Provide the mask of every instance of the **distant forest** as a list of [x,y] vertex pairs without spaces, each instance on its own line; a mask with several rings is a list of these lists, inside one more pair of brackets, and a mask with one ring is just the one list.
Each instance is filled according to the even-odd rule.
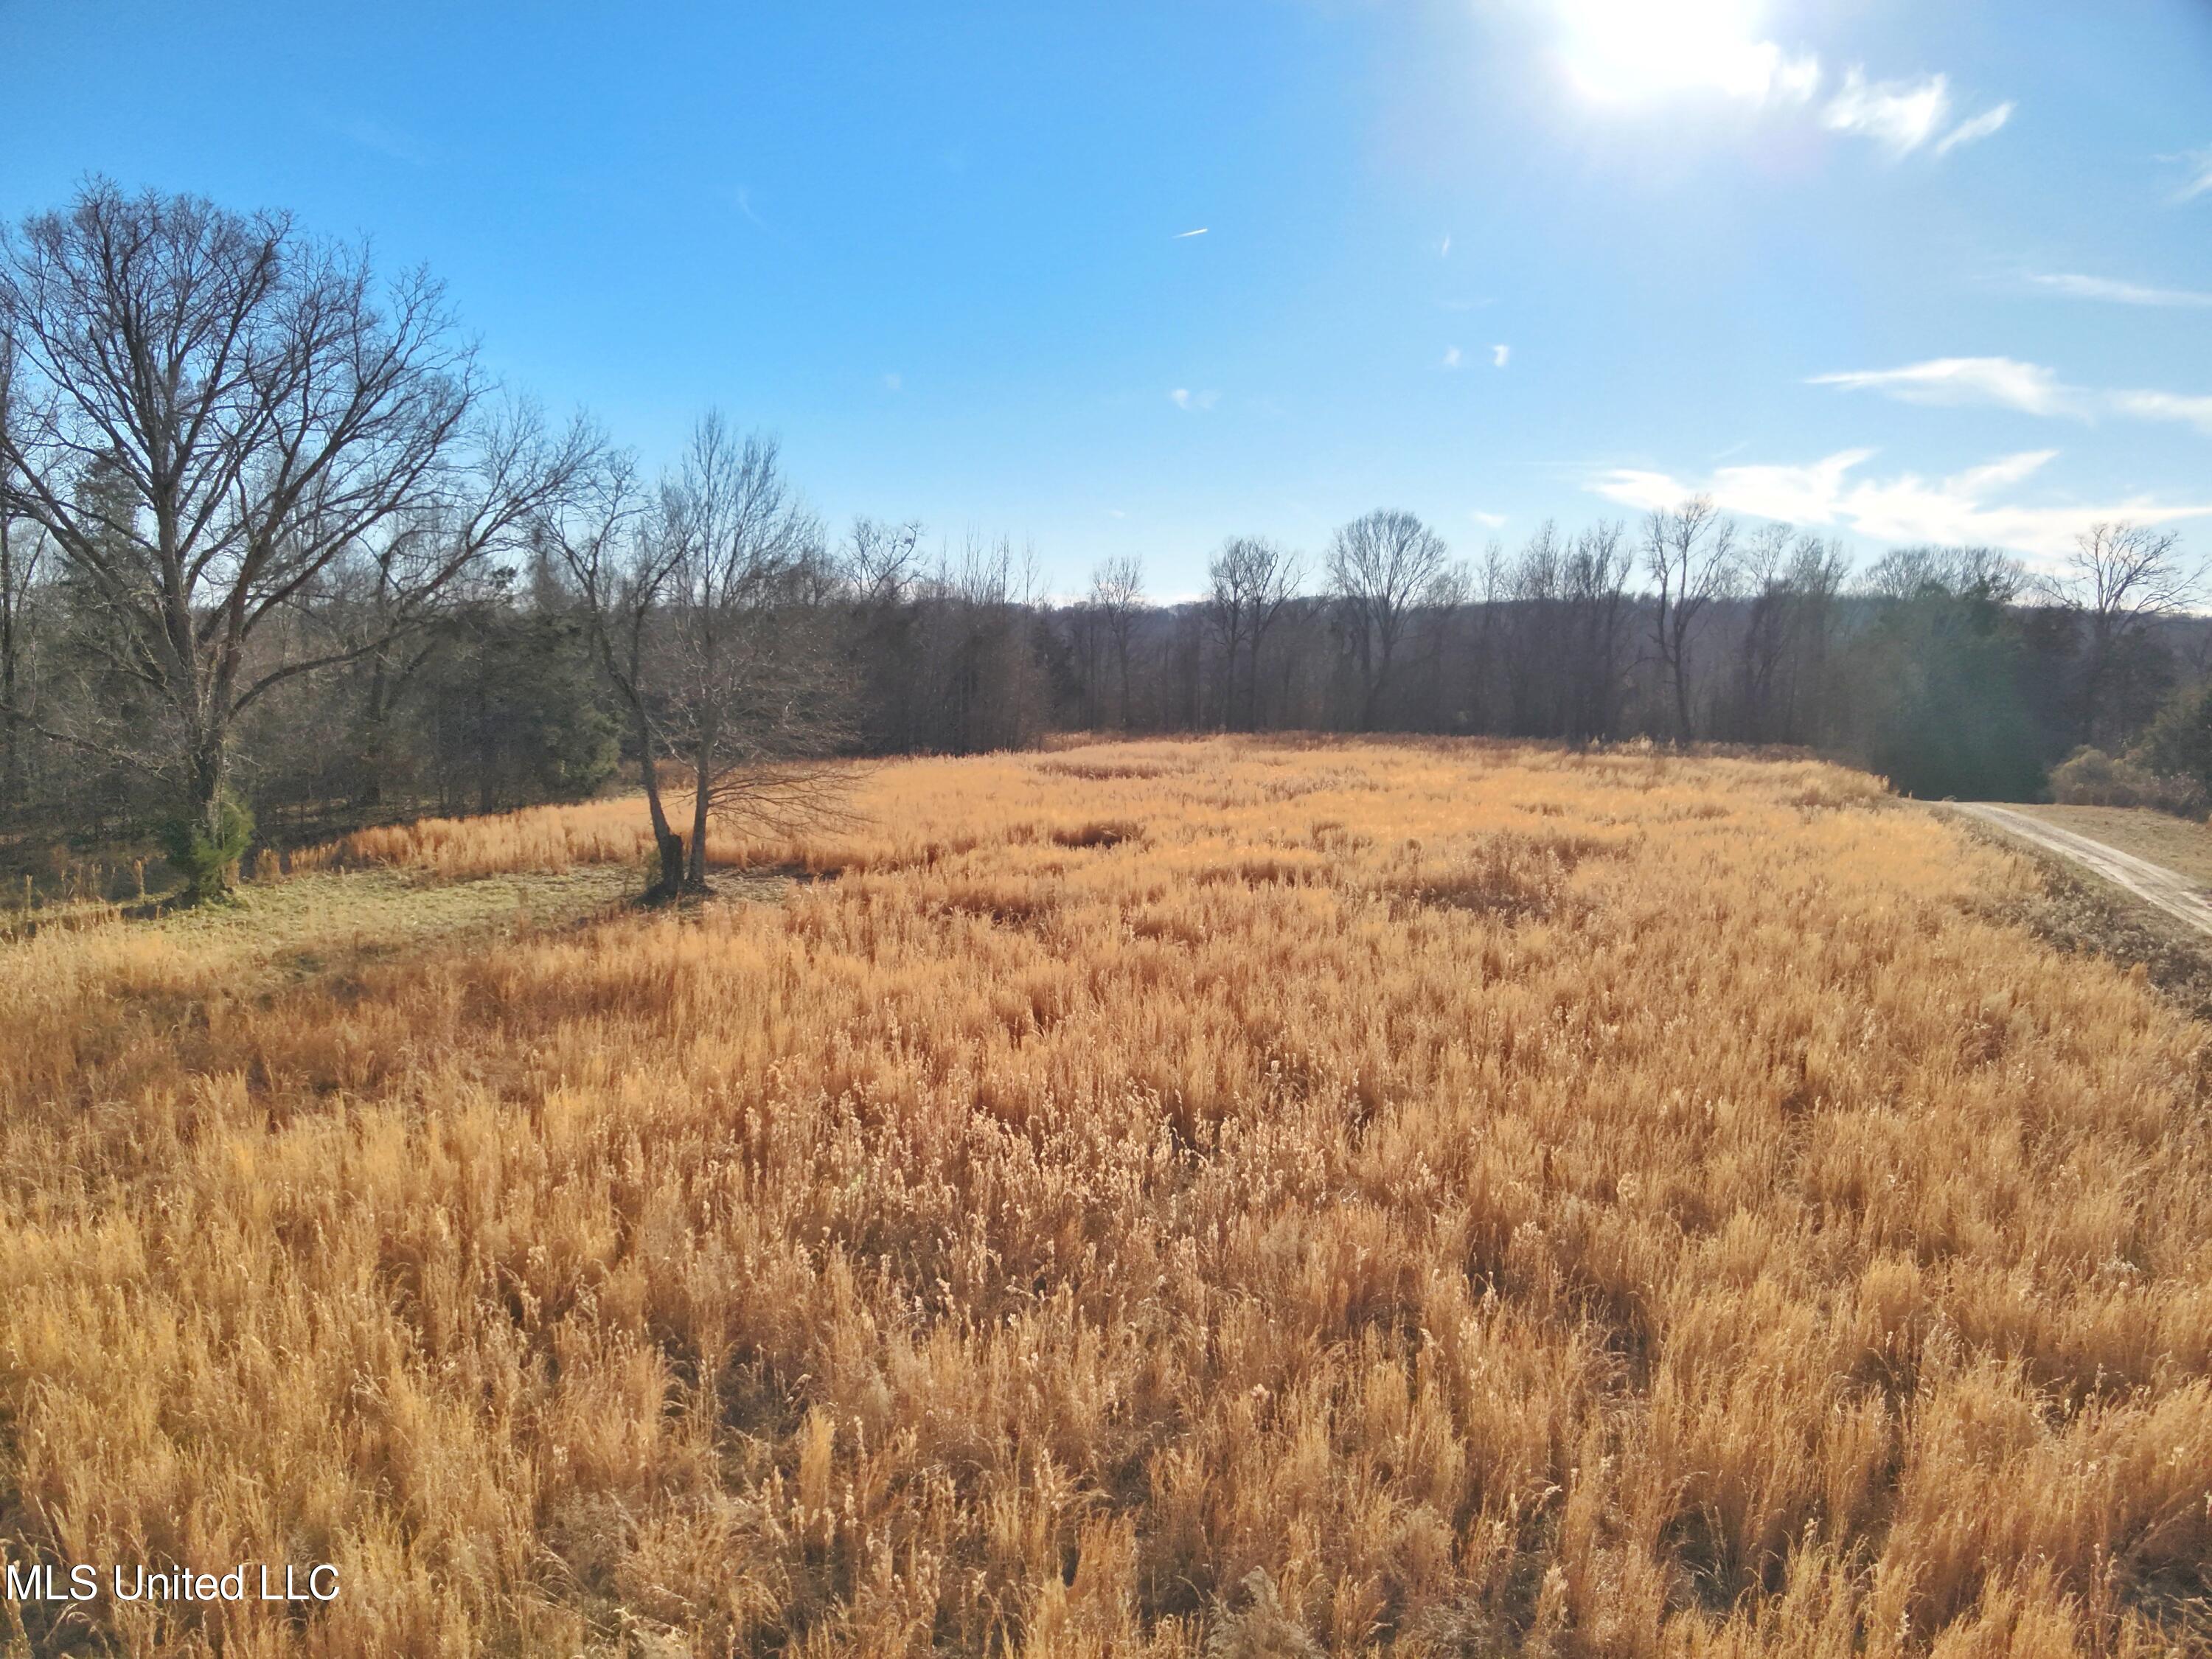
[[2094,526],[2054,576],[1986,548],[1899,550],[1854,573],[1836,544],[1778,525],[1741,526],[1705,501],[1461,556],[1411,514],[1375,511],[1304,553],[1252,536],[1213,550],[1200,598],[1162,603],[1134,556],[1103,564],[1080,598],[1048,598],[1036,556],[1002,540],[934,541],[920,524],[826,526],[806,507],[773,441],[707,416],[679,462],[655,477],[588,420],[551,425],[529,404],[489,385],[435,284],[420,272],[380,279],[363,249],[310,240],[285,219],[93,184],[65,210],[30,218],[0,243],[0,836],[26,866],[59,847],[112,847],[165,836],[184,866],[419,812],[480,812],[595,793],[624,775],[650,787],[667,883],[700,878],[700,826],[664,815],[661,782],[685,812],[803,811],[808,766],[840,757],[969,752],[1034,744],[1053,732],[1375,732],[1802,746],[1856,762],[1918,796],[2034,798],[2055,766],[2086,747],[2187,804],[2212,785],[2212,639],[2194,568],[2174,535],[2122,525]]

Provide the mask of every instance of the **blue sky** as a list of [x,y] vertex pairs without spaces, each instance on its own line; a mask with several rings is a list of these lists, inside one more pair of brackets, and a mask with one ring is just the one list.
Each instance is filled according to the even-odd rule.
[[1729,507],[1840,534],[1860,552],[1914,539],[1994,541],[2046,560],[2099,515],[2168,522],[2212,553],[2212,5],[1674,0],[1208,0],[750,6],[0,3],[0,215],[59,204],[88,172],[297,215],[440,273],[499,374],[557,409],[582,404],[654,459],[709,405],[778,433],[809,497],[836,522],[859,512],[1033,541],[1053,586],[1073,591],[1106,555],[1143,555],[1158,592],[1188,591],[1224,535],[1265,532],[1317,552],[1334,524],[1382,504],[1420,512],[1462,553],[1710,488]]

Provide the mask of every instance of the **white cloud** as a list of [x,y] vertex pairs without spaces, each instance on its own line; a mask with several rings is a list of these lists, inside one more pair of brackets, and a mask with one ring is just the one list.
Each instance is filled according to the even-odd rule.
[[1851,477],[1875,452],[1856,448],[1807,465],[1723,467],[1702,480],[1681,479],[1660,471],[1616,468],[1591,480],[1586,487],[1606,498],[1638,509],[1671,507],[1695,494],[1709,494],[1723,510],[1815,528],[1843,528],[1879,542],[1892,544],[1991,544],[2051,558],[2068,552],[2078,534],[2094,522],[2122,520],[2150,524],[2212,516],[2212,502],[2166,503],[2142,496],[2093,504],[2027,506],[1997,499],[2031,478],[2057,454],[2048,450],[2016,453],[1934,482],[1908,471],[1882,479]]
[[2185,202],[2212,191],[2212,147],[2165,158],[2182,164],[2189,170],[2189,177],[2173,198],[2178,202]]
[[1197,410],[1210,410],[1217,404],[1219,393],[1213,391],[1193,392],[1187,388],[1172,389],[1169,394],[1170,398],[1178,408],[1188,411]]
[[1462,366],[1462,353],[1461,348],[1455,344],[1447,348],[1441,361],[1441,365],[1443,368],[1455,370]]
[[1955,126],[1936,145],[1935,154],[1940,156],[1960,146],[1977,143],[1997,132],[2007,124],[2015,107],[2012,101],[2008,100]]
[[1818,90],[1822,76],[1822,68],[1816,56],[1808,53],[1795,58],[1782,58],[1778,53],[1771,88],[1775,94],[1793,102],[1801,103],[1809,101]]
[[2212,397],[2138,389],[2095,389],[2064,385],[2050,368],[2004,358],[1943,358],[1893,370],[1835,374],[1811,377],[1810,384],[1879,391],[1903,401],[1936,405],[1995,405],[2031,414],[2091,419],[2106,413],[2146,420],[2174,422],[2191,425],[2212,436]]
[[429,165],[433,158],[428,148],[410,135],[372,120],[357,118],[343,123],[339,129],[351,141],[392,159],[416,167]]
[[1829,130],[1863,136],[1888,148],[1894,155],[1902,156],[1924,144],[1948,119],[1950,107],[1947,76],[1938,73],[1917,82],[1887,82],[1869,85],[1860,67],[1847,70],[1843,86],[1821,112],[1821,123]]
[[1893,370],[1837,373],[1810,377],[1809,384],[1835,386],[1851,390],[1876,390],[1904,401],[1941,405],[1991,404],[2037,414],[2074,413],[2073,395],[2048,368],[2002,357],[1936,359]]
[[889,392],[896,393],[902,391],[903,383],[902,374],[896,372],[887,372],[881,378],[884,387]]
[[[1759,33],[1763,0],[1532,0],[1555,21],[1559,61],[1569,81],[1586,97],[1598,104],[1632,108],[1675,95],[1716,94],[1758,110],[1803,110],[1815,106],[1830,79],[1820,57],[1809,51],[1793,51]],[[1816,113],[1831,131],[1864,136],[1900,156],[1932,143],[1938,155],[2000,131],[2016,110],[2008,100],[1954,125],[1948,77],[1939,73],[1916,79],[1869,82],[1863,66],[1852,65]]]
[[1476,509],[1470,511],[1469,517],[1473,521],[1487,528],[1495,530],[1501,527],[1508,522],[1507,515]]
[[1509,344],[1499,343],[1492,345],[1491,349],[1493,368],[1502,369],[1507,367],[1510,353],[1510,348]]
[[2194,396],[2139,390],[2117,391],[2106,394],[2111,406],[2118,412],[2144,419],[2172,421],[2191,424],[2208,435],[2212,435],[2212,396]]
[[1702,490],[1711,494],[1730,510],[1796,524],[1813,525],[1832,522],[1845,472],[1872,457],[1873,449],[1844,451],[1808,466],[1753,465],[1717,468],[1704,485],[1687,484],[1659,471],[1614,469],[1589,487],[1610,499],[1645,510],[1672,507]]
[[1174,234],[1170,240],[1185,240],[1206,235],[1209,234],[1209,228],[1202,227]]
[[778,234],[754,208],[751,198],[752,193],[750,185],[739,185],[734,191],[734,204],[744,219],[764,234],[776,239]]
[[1451,249],[1453,238],[1448,234],[1443,237],[1438,251],[1440,258],[1449,258]]
[[2212,293],[2160,288],[2075,273],[2028,273],[2027,281],[2067,296],[2146,307],[2212,307]]

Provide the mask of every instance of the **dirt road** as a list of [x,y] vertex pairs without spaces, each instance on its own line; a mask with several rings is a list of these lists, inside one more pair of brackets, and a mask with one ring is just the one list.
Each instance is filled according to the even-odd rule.
[[2083,868],[2201,933],[2212,936],[2212,901],[2197,884],[2179,873],[2100,842],[2051,824],[2014,808],[1984,803],[1944,803],[1944,809],[1979,819]]

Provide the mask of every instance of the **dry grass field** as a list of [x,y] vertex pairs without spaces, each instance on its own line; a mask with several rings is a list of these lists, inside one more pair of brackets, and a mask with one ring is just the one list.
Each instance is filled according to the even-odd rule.
[[[305,1614],[265,1605],[23,1608],[15,1643],[153,1654],[1762,1655],[2146,1655],[2212,1648],[2212,1190],[2204,1035],[2132,973],[2056,951],[1996,917],[2035,882],[2031,866],[1826,765],[1464,746],[1217,741],[882,766],[859,786],[860,822],[798,844],[720,844],[722,866],[799,872],[780,899],[500,928],[277,975],[259,967],[250,921],[51,930],[0,948],[0,1528],[11,1559],[337,1563],[342,1597]],[[634,802],[364,836],[326,861],[380,866],[395,903],[465,878],[635,862],[643,837]]]

